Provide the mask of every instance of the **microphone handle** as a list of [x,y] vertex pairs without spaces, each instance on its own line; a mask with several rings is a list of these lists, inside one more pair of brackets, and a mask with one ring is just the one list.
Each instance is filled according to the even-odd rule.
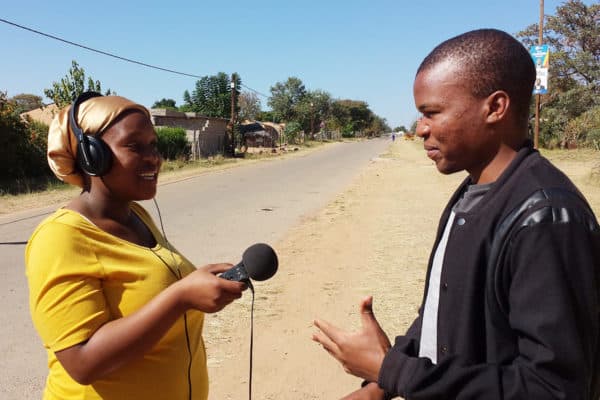
[[225,279],[233,281],[242,282],[246,282],[251,281],[242,261],[235,266],[228,270],[222,273],[219,277]]

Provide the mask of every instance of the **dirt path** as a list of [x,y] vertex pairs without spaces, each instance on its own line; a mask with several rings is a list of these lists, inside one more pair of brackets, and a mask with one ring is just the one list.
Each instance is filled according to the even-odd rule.
[[[420,143],[397,141],[386,155],[374,160],[369,167],[348,189],[317,214],[308,218],[276,246],[280,259],[280,270],[274,278],[256,286],[253,396],[258,399],[336,399],[356,388],[361,381],[345,374],[341,367],[309,338],[314,330],[311,322],[317,315],[341,326],[356,327],[358,323],[357,305],[362,296],[373,293],[375,311],[387,332],[403,332],[416,315],[424,280],[425,265],[438,217],[446,200],[463,176],[441,177],[425,156]],[[248,357],[250,296],[246,295],[240,303],[217,315],[209,316],[206,331],[212,379],[210,399],[247,399],[248,383]]]
[[[390,337],[404,332],[415,316],[422,297],[426,262],[440,213],[448,198],[465,175],[442,176],[425,156],[420,141],[413,142],[398,140],[390,148],[389,153],[373,161],[367,170],[343,193],[317,214],[308,218],[276,246],[280,259],[280,271],[272,280],[256,284],[253,397],[257,399],[336,399],[357,388],[361,381],[346,374],[338,364],[310,339],[314,330],[311,321],[318,316],[347,328],[358,327],[358,302],[365,295],[374,294],[374,311]],[[250,294],[220,314],[207,317],[206,336],[211,376],[211,399],[248,399],[248,363]],[[587,178],[593,162],[570,158],[556,161],[558,165],[571,176],[593,204],[596,213],[600,215],[600,186],[589,186]]]

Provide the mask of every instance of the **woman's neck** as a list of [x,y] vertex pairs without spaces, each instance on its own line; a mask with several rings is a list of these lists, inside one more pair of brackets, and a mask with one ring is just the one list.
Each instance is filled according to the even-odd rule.
[[105,196],[101,196],[85,190],[80,196],[73,200],[70,204],[73,208],[92,220],[100,219],[101,220],[107,219],[124,224],[127,224],[130,220],[132,213],[130,206],[131,202],[116,199]]

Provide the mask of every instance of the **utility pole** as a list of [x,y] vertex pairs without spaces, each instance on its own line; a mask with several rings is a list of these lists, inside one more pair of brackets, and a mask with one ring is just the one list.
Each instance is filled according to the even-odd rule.
[[231,87],[231,111],[230,124],[229,122],[230,128],[228,134],[229,137],[228,150],[229,153],[232,157],[235,156],[235,92],[236,94],[235,85],[235,74],[231,74],[231,81],[230,85]]
[[314,112],[313,110],[314,104],[311,100],[310,104],[311,120],[311,140],[314,140]]
[[[535,118],[534,141],[534,148],[537,149],[539,140],[539,124],[541,101],[541,94],[536,94],[535,109]],[[539,30],[538,37],[538,45],[543,45],[543,33],[544,11],[544,0],[540,0]]]

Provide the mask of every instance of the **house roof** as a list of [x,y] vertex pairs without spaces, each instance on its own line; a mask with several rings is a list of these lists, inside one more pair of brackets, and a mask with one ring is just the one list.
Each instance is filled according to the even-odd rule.
[[53,102],[52,104],[26,112],[20,114],[21,118],[26,119],[28,116],[31,120],[44,123],[44,124],[49,125],[56,114],[58,113],[59,109]]

